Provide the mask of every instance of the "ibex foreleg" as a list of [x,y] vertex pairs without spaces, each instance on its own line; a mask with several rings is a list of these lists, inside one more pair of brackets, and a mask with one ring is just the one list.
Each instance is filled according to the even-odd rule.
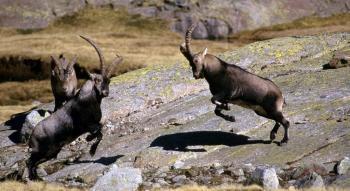
[[227,102],[223,100],[226,98],[222,95],[224,94],[216,94],[211,98],[211,102],[216,105],[215,111],[214,112],[217,116],[221,117],[226,120],[231,122],[235,122],[235,117],[233,116],[226,115],[221,112],[223,110],[230,110],[230,108]]
[[225,100],[225,96],[222,94],[218,94],[214,95],[211,99],[211,102],[217,106],[216,108],[222,110],[222,109],[226,110],[230,110],[230,108],[227,102],[228,101],[223,101]]

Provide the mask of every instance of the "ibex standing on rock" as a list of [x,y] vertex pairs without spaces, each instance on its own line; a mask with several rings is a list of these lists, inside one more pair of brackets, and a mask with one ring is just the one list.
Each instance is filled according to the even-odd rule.
[[76,75],[74,68],[74,64],[76,63],[76,58],[75,56],[71,62],[70,62],[62,55],[61,54],[58,60],[55,56],[51,56],[51,86],[52,90],[55,100],[55,106],[54,111],[55,111],[60,108],[63,104],[65,102],[72,98],[75,94],[77,90],[77,85],[78,83]]
[[[284,99],[280,90],[273,82],[269,80],[248,72],[236,65],[227,63],[224,61],[214,56],[207,53],[207,48],[196,54],[193,53],[190,47],[191,36],[192,32],[195,28],[195,23],[186,31],[185,42],[180,46],[180,50],[187,59],[192,67],[194,79],[205,78],[209,84],[210,90],[213,96],[211,100],[216,106],[215,113],[219,116],[226,118],[228,117],[221,113],[221,109],[229,110],[228,103],[237,105],[254,110],[256,114],[274,120],[276,123],[270,134],[270,139],[274,140],[280,124],[283,125],[285,132],[281,143],[288,143],[288,129],[290,125],[289,121],[285,119],[282,113],[282,109],[284,104]],[[234,121],[234,117],[232,117],[230,121]]]
[[77,94],[63,106],[50,116],[39,123],[34,129],[29,141],[29,145],[31,148],[31,157],[27,160],[27,164],[29,175],[29,179],[34,179],[38,178],[36,169],[39,164],[56,157],[63,146],[70,143],[84,133],[90,133],[85,140],[90,141],[97,138],[96,142],[90,147],[90,154],[94,155],[98,145],[102,138],[102,126],[100,122],[102,116],[101,107],[101,100],[109,95],[109,88],[110,78],[116,65],[122,61],[122,57],[118,56],[108,68],[105,68],[105,64],[104,58],[100,50],[93,41],[85,37],[81,36],[93,46],[98,54],[101,65],[101,74],[89,74],[90,78],[84,84]]

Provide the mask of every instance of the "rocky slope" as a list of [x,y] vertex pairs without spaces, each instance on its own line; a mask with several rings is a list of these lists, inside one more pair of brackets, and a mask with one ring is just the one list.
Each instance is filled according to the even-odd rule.
[[[250,71],[273,80],[282,90],[286,99],[285,113],[291,122],[290,135],[291,140],[287,145],[282,147],[268,141],[273,122],[257,116],[254,112],[235,106],[225,114],[236,115],[236,122],[226,121],[213,113],[214,106],[209,101],[211,96],[205,81],[192,79],[191,70],[187,63],[177,63],[148,67],[113,78],[110,89],[110,96],[103,100],[102,104],[105,127],[105,136],[93,158],[88,155],[88,144],[81,139],[64,148],[57,158],[42,165],[46,173],[42,171],[44,181],[91,187],[114,163],[120,168],[134,167],[141,169],[143,176],[142,188],[165,185],[179,185],[193,182],[212,185],[230,182],[252,183],[256,174],[262,178],[271,174],[280,181],[279,185],[284,187],[301,185],[304,179],[315,180],[308,185],[319,185],[321,180],[325,185],[349,186],[349,172],[339,175],[339,171],[333,169],[335,164],[350,154],[350,67],[328,70],[323,70],[322,66],[331,60],[336,51],[347,52],[350,48],[350,33],[340,33],[317,36],[288,37],[253,43],[234,51],[224,53],[218,56],[229,62],[234,63]],[[3,179],[20,178],[23,172],[24,160],[28,155],[26,146],[16,143],[27,113],[23,113],[16,116],[1,126],[0,139],[0,175]],[[52,103],[38,108],[38,116],[45,115],[45,111],[53,108]],[[282,138],[283,130],[279,130],[277,140]]]
[[77,0],[73,1],[65,0],[38,0],[34,1],[22,0],[0,0],[0,26],[5,27],[11,27],[21,29],[36,29],[45,28],[48,24],[56,19],[66,15],[71,15],[87,6],[97,7],[104,6],[109,6],[116,9],[122,7],[127,8],[131,14],[139,14],[150,17],[159,17],[171,21],[171,29],[178,32],[184,32],[190,23],[196,20],[200,19],[199,25],[194,32],[194,38],[221,38],[231,34],[246,30],[250,30],[273,25],[290,22],[294,20],[308,16],[314,16],[325,17],[341,13],[349,12],[350,8],[350,0],[312,0],[308,1],[298,0],[276,0],[272,1],[260,0],[237,0],[233,1],[217,0],[114,0]]

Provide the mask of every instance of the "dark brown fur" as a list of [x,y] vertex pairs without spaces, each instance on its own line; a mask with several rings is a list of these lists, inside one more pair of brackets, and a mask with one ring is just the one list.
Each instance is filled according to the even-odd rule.
[[215,113],[219,116],[223,117],[228,120],[234,121],[234,117],[229,117],[221,113],[222,108],[223,109],[229,110],[228,104],[230,103],[254,110],[256,114],[274,120],[276,123],[270,134],[270,139],[274,140],[280,124],[284,125],[285,132],[281,143],[287,143],[289,138],[288,135],[289,122],[283,116],[282,111],[284,99],[280,90],[272,81],[248,72],[236,65],[227,63],[213,55],[207,54],[207,48],[195,55],[190,48],[190,44],[191,34],[195,27],[193,24],[187,31],[185,41],[185,43],[180,46],[180,50],[182,53],[188,60],[192,68],[194,79],[205,78],[209,84],[210,90],[213,96],[211,100],[216,106]]
[[104,59],[99,49],[93,41],[85,37],[82,37],[90,43],[96,50],[100,58],[102,74],[90,74],[90,79],[86,81],[77,94],[53,114],[39,123],[34,129],[29,141],[29,145],[31,149],[31,157],[27,160],[27,164],[29,175],[29,179],[34,179],[38,178],[36,170],[37,166],[42,163],[56,157],[64,145],[71,143],[74,140],[81,135],[86,133],[90,133],[87,138],[87,141],[91,141],[96,138],[95,142],[90,149],[90,154],[94,155],[98,145],[102,138],[102,126],[100,122],[102,115],[100,104],[103,98],[108,96],[109,90],[110,77],[115,65],[119,64],[123,59],[118,55],[112,64],[106,70],[104,67]]

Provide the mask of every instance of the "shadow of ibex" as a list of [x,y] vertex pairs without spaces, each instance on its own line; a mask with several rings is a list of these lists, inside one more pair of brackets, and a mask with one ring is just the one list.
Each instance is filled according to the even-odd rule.
[[218,145],[235,146],[253,144],[270,144],[272,141],[256,140],[249,140],[250,137],[243,135],[225,132],[215,131],[197,131],[193,132],[175,133],[173,134],[163,135],[157,138],[151,143],[150,147],[163,147],[164,150],[186,151],[199,152],[205,152],[205,149],[189,149],[186,147],[190,146],[213,145]]

